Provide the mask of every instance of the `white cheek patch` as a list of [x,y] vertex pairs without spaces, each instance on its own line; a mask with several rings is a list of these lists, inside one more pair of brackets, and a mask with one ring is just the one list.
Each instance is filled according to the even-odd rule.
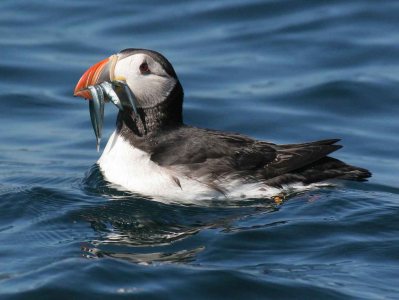
[[[160,64],[155,61],[150,57],[144,54],[135,54],[119,61],[117,63],[115,67],[115,76],[125,78],[137,101],[138,106],[141,107],[146,108],[154,106],[165,100],[174,87],[177,81],[176,79],[167,74]],[[148,74],[141,74],[139,67],[144,61],[148,64],[150,71]]]

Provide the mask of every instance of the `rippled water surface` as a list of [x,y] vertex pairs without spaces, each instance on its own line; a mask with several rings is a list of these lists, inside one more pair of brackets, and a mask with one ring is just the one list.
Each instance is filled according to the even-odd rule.
[[[272,1],[74,1],[1,1],[0,9],[0,299],[115,299],[120,298],[167,299],[399,299],[399,154],[399,1]],[[225,200],[189,203],[164,203],[110,188],[94,165],[99,156],[86,102],[72,96],[77,81],[88,67],[112,54],[129,47],[154,49],[162,53],[172,62],[185,90],[184,120],[187,124],[240,133],[277,143],[291,143],[342,137],[343,149],[332,155],[348,163],[370,169],[374,174],[368,183],[345,182],[289,195],[285,200],[266,199],[234,201]],[[114,129],[116,108],[106,105],[104,136],[108,138]]]

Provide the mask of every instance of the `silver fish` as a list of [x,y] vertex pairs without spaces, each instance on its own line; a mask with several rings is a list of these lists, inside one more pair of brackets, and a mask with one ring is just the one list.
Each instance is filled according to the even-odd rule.
[[90,114],[93,127],[96,136],[97,142],[97,150],[99,153],[102,131],[104,115],[104,95],[103,91],[101,87],[97,85],[98,86],[89,86],[88,88],[91,93],[93,101],[89,101]]
[[114,90],[114,86],[112,83],[105,81],[100,84],[100,86],[104,92],[105,96],[121,110],[123,110],[123,107],[119,98]]
[[128,98],[129,102],[137,116],[139,116],[133,94],[130,89],[126,82],[126,81],[118,79],[113,82],[116,86],[119,86],[123,88]]
[[122,104],[119,98],[114,89],[116,85],[117,86],[122,87],[136,115],[140,117],[138,113],[137,108],[133,94],[130,89],[125,80],[118,79],[112,82],[105,81],[97,85],[89,86],[87,88],[90,92],[92,97],[92,101],[89,101],[90,115],[92,123],[93,128],[96,136],[97,142],[97,151],[99,152],[101,140],[103,123],[104,115],[104,101],[106,96],[110,101],[112,101],[120,110],[124,110]]

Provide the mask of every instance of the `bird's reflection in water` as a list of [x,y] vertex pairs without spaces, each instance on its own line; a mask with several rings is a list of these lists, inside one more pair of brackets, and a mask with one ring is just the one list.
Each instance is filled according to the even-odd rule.
[[97,248],[83,247],[82,246],[81,251],[88,253],[82,255],[88,258],[95,259],[105,257],[110,257],[123,260],[130,262],[135,263],[142,265],[148,265],[156,263],[187,263],[191,261],[195,260],[196,254],[204,250],[206,246],[204,246],[191,250],[183,250],[175,252],[169,253],[158,252],[152,253],[119,253],[109,252],[103,251]]
[[[205,244],[198,247],[193,246],[193,249],[180,249],[176,251],[171,251],[148,253],[135,253],[132,249],[140,247],[166,247],[177,241],[181,241],[193,236],[202,230],[211,229],[222,229],[222,232],[229,232],[233,222],[246,217],[267,213],[277,210],[281,203],[270,202],[262,204],[234,207],[202,207],[164,204],[136,198],[137,199],[121,199],[109,202],[104,205],[90,208],[81,213],[84,219],[98,235],[81,248],[85,257],[94,258],[111,257],[141,264],[164,263],[187,263],[194,260],[197,254],[205,249]],[[108,251],[102,248],[113,249]],[[234,231],[240,230],[235,227]]]
[[[242,230],[254,229],[259,226],[236,228],[233,223],[241,219],[257,215],[269,213],[278,210],[281,205],[291,197],[280,196],[269,199],[258,199],[238,201],[218,200],[203,202],[199,205],[176,203],[164,203],[129,194],[114,190],[98,178],[96,173],[95,181],[91,180],[84,188],[86,193],[99,196],[103,199],[110,199],[101,204],[97,202],[80,212],[80,216],[87,222],[96,234],[81,249],[86,257],[94,258],[111,257],[141,264],[164,263],[186,263],[194,260],[197,254],[205,249],[206,245],[194,243],[190,247],[188,242],[181,246],[173,243],[192,237],[203,230],[212,229],[220,229],[222,233],[236,232]],[[164,247],[166,251],[160,251],[159,247]],[[266,224],[259,227],[274,225]]]

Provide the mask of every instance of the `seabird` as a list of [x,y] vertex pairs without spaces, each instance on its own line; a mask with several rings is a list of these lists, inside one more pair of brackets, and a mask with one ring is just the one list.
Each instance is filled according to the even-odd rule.
[[280,145],[265,141],[253,139],[244,135],[190,126],[183,123],[182,111],[184,94],[182,86],[171,63],[162,55],[154,51],[142,49],[126,49],[88,69],[76,87],[74,95],[93,100],[89,88],[105,82],[113,82],[119,79],[126,83],[134,99],[128,98],[121,87],[114,87],[118,97],[112,101],[120,108],[117,118],[116,129],[110,138],[98,162],[99,167],[107,180],[125,189],[145,195],[181,199],[229,197],[263,197],[280,191],[288,186],[296,185],[305,186],[331,179],[339,179],[357,181],[364,181],[372,175],[368,170],[347,164],[339,160],[326,156],[343,147],[335,144],[340,139],[331,139],[305,143]]

